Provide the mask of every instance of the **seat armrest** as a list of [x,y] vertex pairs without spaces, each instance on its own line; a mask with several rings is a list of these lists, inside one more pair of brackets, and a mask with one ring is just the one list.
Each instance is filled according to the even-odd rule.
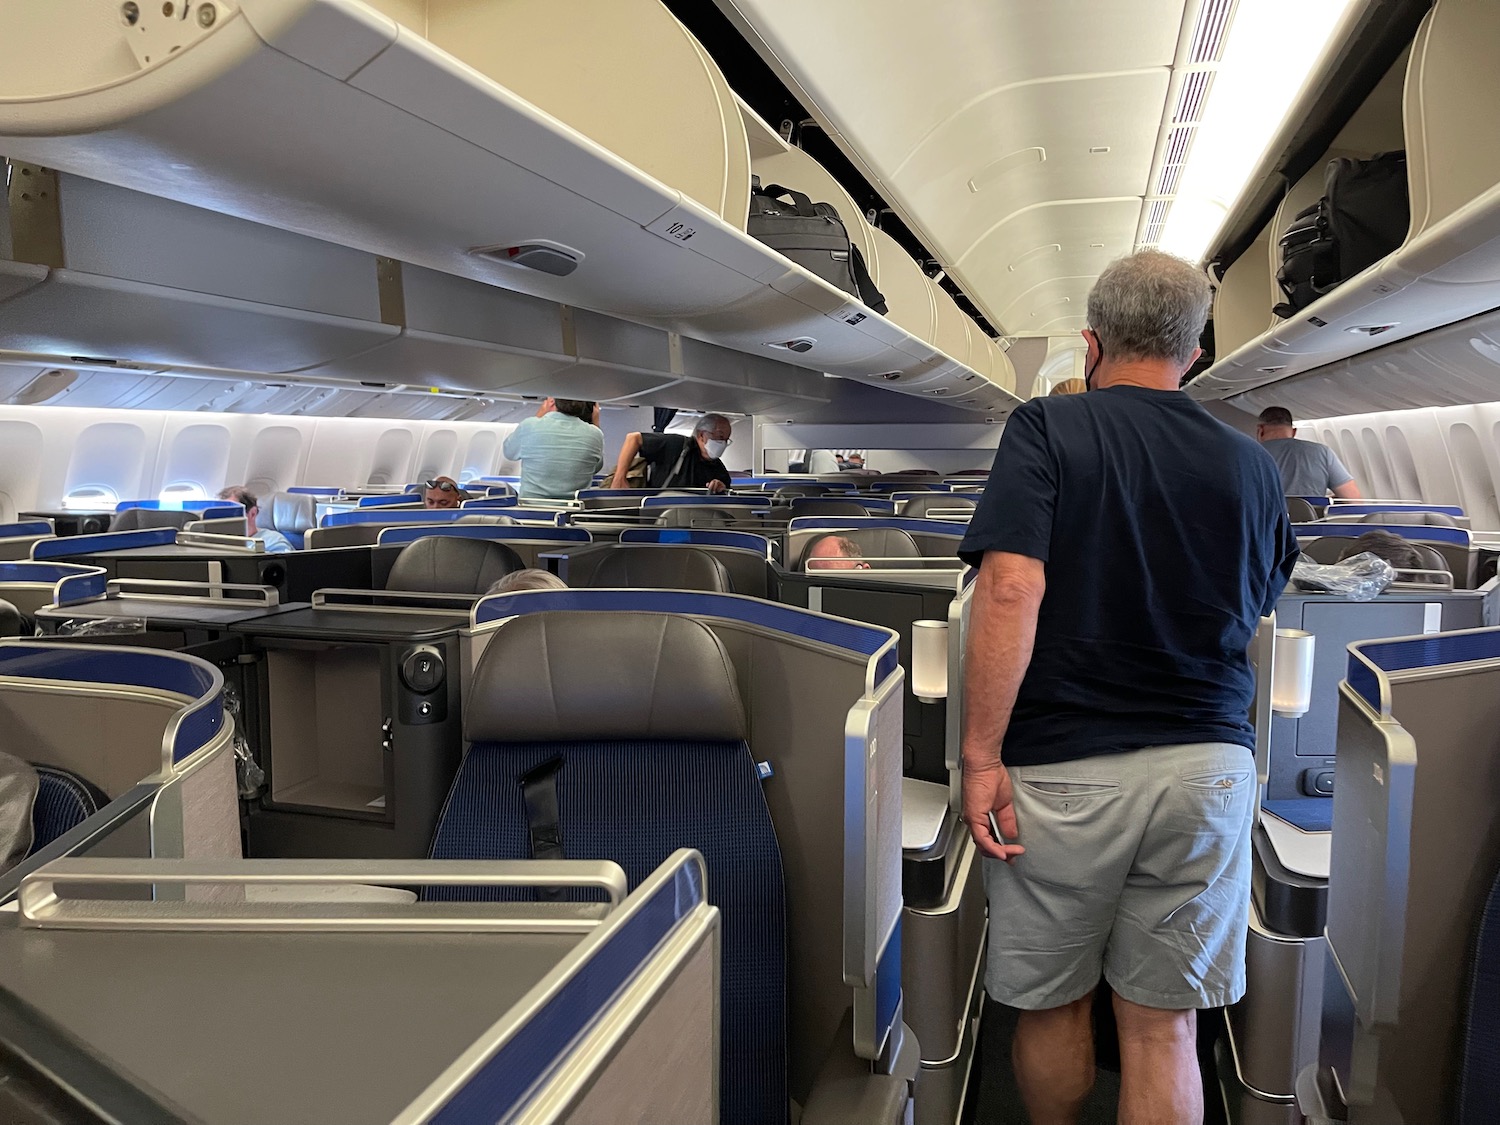
[[799,1125],[900,1125],[907,1120],[920,1061],[916,1038],[904,1024],[900,1025],[902,1040],[888,1073],[876,1073],[869,1061],[858,1058],[853,1052],[853,1015],[851,1009],[840,1026],[829,1055],[815,1080]]

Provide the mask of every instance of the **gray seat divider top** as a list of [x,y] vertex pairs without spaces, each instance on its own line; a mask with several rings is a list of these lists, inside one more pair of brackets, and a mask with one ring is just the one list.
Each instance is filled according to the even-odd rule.
[[977,496],[933,492],[913,497],[900,509],[900,515],[905,518],[927,518],[929,511],[951,509],[965,509],[974,510],[977,506]]
[[483,594],[495,581],[516,570],[524,569],[524,562],[512,548],[502,542],[453,536],[426,536],[406,545],[396,558],[386,582],[387,591],[464,594]]
[[592,587],[687,590],[715,592],[733,592],[734,588],[724,564],[707,552],[688,546],[638,544],[614,544],[605,549],[605,558],[599,563],[587,585]]
[[[720,1120],[724,1125],[777,1125],[788,1120],[785,908],[781,856],[757,768],[746,742],[749,727],[726,645],[703,623],[688,617],[648,612],[593,613],[563,610],[517,617],[498,627],[477,667],[465,710],[465,737],[472,745],[456,778],[433,842],[432,859],[595,859],[619,862],[633,889],[678,848],[695,848],[705,858],[708,901],[722,912]],[[429,899],[529,900],[531,891],[483,892],[442,888],[428,891]],[[600,666],[612,669],[610,677],[587,674]]]

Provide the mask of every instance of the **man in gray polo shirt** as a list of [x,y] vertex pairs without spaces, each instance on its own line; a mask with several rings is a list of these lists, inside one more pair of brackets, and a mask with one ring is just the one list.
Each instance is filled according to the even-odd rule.
[[1284,495],[1325,497],[1329,492],[1340,499],[1359,499],[1361,494],[1351,474],[1331,449],[1321,444],[1296,438],[1293,417],[1285,407],[1267,407],[1258,417],[1257,438],[1276,464],[1282,478]]

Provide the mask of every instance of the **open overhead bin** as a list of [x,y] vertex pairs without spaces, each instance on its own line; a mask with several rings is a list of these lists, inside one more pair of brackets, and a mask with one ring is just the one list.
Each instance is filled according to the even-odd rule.
[[[1399,62],[1389,84],[1376,90],[1335,147],[1369,154],[1370,148],[1405,137],[1411,220],[1405,242],[1388,256],[1286,319],[1231,349],[1221,348],[1216,363],[1187,386],[1196,398],[1229,398],[1334,364],[1342,370],[1369,368],[1354,357],[1500,307],[1500,149],[1474,140],[1474,107],[1493,105],[1500,96],[1500,71],[1493,62],[1493,47],[1500,35],[1500,5],[1464,0],[1437,0],[1418,31],[1403,72]],[[1318,170],[1293,188],[1276,221],[1284,221],[1296,200],[1319,197]],[[1348,379],[1340,414],[1382,408],[1363,397],[1362,384]],[[1260,251],[1277,263],[1279,230],[1272,227]],[[1391,88],[1405,77],[1398,119]],[[1432,371],[1413,371],[1418,380],[1432,379]],[[1433,396],[1417,387],[1412,398]]]
[[[633,147],[628,121],[610,134],[610,111],[628,116],[622,61],[651,71],[658,58],[585,33],[568,42],[559,66],[514,63],[515,82],[533,85],[526,97],[507,84],[515,53],[508,34],[548,36],[574,20],[556,20],[556,7],[523,0],[478,4],[390,4],[404,23],[356,0],[187,0],[171,7],[121,6],[113,0],[69,0],[49,5],[0,4],[0,151],[7,156],[393,259],[818,371],[857,377],[930,371],[925,342],[745,235],[735,187],[750,165],[742,115],[717,74],[681,30],[650,16],[670,45],[671,75],[700,68],[692,82],[673,80],[697,129],[717,114],[721,141],[697,155],[722,165],[723,192],[688,170],[642,169],[655,158],[643,148],[630,157],[605,146]],[[559,113],[584,113],[563,87],[591,69],[602,70],[614,107],[592,104],[578,127],[538,107],[551,101]],[[675,119],[652,116],[635,124],[668,135]],[[527,25],[528,20],[547,8],[554,27]]]

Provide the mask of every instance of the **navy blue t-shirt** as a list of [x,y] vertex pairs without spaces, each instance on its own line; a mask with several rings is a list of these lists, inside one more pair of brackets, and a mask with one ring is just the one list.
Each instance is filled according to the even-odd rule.
[[1047,764],[1158,745],[1223,742],[1254,746],[1249,713],[1255,688],[1247,651],[1260,617],[1274,609],[1297,556],[1276,466],[1256,442],[1220,423],[1182,392],[1119,385],[1082,394],[1028,401],[1008,419],[986,490],[958,554],[975,566],[987,551],[1005,551],[1045,562],[1046,585],[1032,658],[1021,685],[1002,751],[1007,766]]

